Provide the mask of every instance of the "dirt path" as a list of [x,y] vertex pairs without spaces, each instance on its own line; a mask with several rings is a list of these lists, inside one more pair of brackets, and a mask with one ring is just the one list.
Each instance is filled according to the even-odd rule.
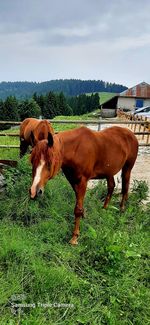
[[[141,180],[145,180],[148,184],[150,190],[150,148],[146,148],[142,147],[143,148],[139,148],[139,153],[134,167],[133,168],[132,172],[131,181],[134,179]],[[145,153],[144,151],[145,148]]]

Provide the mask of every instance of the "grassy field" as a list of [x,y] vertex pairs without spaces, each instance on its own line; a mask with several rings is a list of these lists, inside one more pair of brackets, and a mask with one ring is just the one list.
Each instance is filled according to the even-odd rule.
[[[31,167],[28,154],[22,160],[18,160],[18,150],[4,150],[0,149],[1,159],[17,159],[18,163],[17,168],[5,171],[6,186],[4,192],[0,193],[0,325],[83,325],[146,325],[150,323],[150,290],[149,286],[150,280],[150,240],[149,225],[150,205],[141,203],[146,198],[148,189],[145,182],[135,182],[133,190],[130,194],[125,212],[121,214],[119,210],[120,197],[116,192],[107,210],[102,209],[102,203],[106,194],[105,182],[100,181],[97,187],[87,191],[85,201],[85,217],[81,222],[81,234],[78,247],[71,247],[68,242],[71,238],[74,219],[73,213],[75,200],[74,193],[64,177],[61,173],[47,184],[44,196],[34,201],[30,200],[28,192],[31,184]],[[0,140],[10,144],[19,144],[19,138],[0,137]],[[63,127],[58,125],[58,131]]]
[[[113,97],[114,95],[115,97],[116,93],[103,92],[99,92],[100,102],[100,104],[102,104]],[[90,93],[86,95],[91,95],[91,93]]]
[[73,213],[75,197],[72,190],[63,175],[61,174],[47,184],[44,196],[34,201],[29,199],[28,190],[31,183],[31,167],[28,162],[28,155],[19,162],[18,168],[6,171],[6,181],[7,185],[4,193],[0,197],[0,275],[0,325],[39,325],[46,324],[53,325],[57,324],[66,325],[97,325],[101,324],[120,325],[142,325],[149,324],[150,317],[149,264],[150,246],[149,225],[150,205],[144,206],[141,201],[147,196],[147,185],[143,182],[136,182],[132,194],[131,192],[125,213],[119,214],[119,197],[117,193],[113,196],[110,206],[107,210],[102,209],[102,202],[106,193],[106,188],[104,182],[100,182],[98,186],[91,190],[87,191],[85,202],[86,217],[81,221],[81,234],[78,247],[73,247],[68,244],[72,233],[74,217]]
[[100,99],[100,104],[102,104],[116,95],[116,93],[112,93],[103,92],[99,93]]

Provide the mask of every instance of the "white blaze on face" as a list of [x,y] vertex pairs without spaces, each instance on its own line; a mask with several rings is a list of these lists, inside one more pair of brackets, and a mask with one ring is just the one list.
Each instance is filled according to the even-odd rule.
[[45,164],[45,161],[41,159],[40,162],[40,163],[37,168],[36,171],[36,173],[32,184],[31,191],[31,198],[34,198],[36,195],[37,186],[41,179],[41,176],[42,170]]

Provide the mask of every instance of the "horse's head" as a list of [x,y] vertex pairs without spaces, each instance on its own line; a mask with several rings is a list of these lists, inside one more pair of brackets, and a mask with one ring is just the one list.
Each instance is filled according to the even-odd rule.
[[39,122],[34,130],[35,131],[31,131],[30,140],[33,148],[37,143],[37,142],[48,138],[48,133],[54,134],[54,130],[51,124],[46,120],[43,120],[39,121]]
[[55,165],[54,150],[54,144],[53,135],[50,133],[48,133],[48,140],[44,140],[38,141],[34,148],[33,149],[31,154],[32,172],[32,179],[33,179],[31,188],[30,190],[30,194],[31,198],[35,198],[37,194],[38,195],[43,194],[44,190],[44,186],[45,186],[48,180],[54,176]]

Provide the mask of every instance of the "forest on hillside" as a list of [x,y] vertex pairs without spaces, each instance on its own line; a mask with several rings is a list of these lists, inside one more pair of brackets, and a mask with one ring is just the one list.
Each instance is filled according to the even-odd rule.
[[92,94],[89,96],[84,94],[82,95],[71,97],[65,97],[63,93],[57,94],[50,92],[45,95],[37,95],[35,92],[31,99],[24,99],[20,100],[13,96],[9,96],[4,100],[0,100],[0,120],[11,121],[24,120],[25,118],[32,117],[38,118],[41,116],[47,119],[51,119],[59,115],[63,115],[67,116],[72,115],[81,115],[92,111],[99,108],[99,97],[98,93]]
[[31,98],[35,92],[39,95],[45,95],[51,91],[57,93],[63,92],[67,96],[76,96],[82,94],[88,93],[103,92],[108,92],[119,93],[127,89],[125,86],[114,83],[107,82],[100,80],[87,80],[67,79],[62,79],[58,80],[52,80],[38,83],[36,82],[0,82],[0,98],[3,100],[10,96],[14,96],[19,99]]

